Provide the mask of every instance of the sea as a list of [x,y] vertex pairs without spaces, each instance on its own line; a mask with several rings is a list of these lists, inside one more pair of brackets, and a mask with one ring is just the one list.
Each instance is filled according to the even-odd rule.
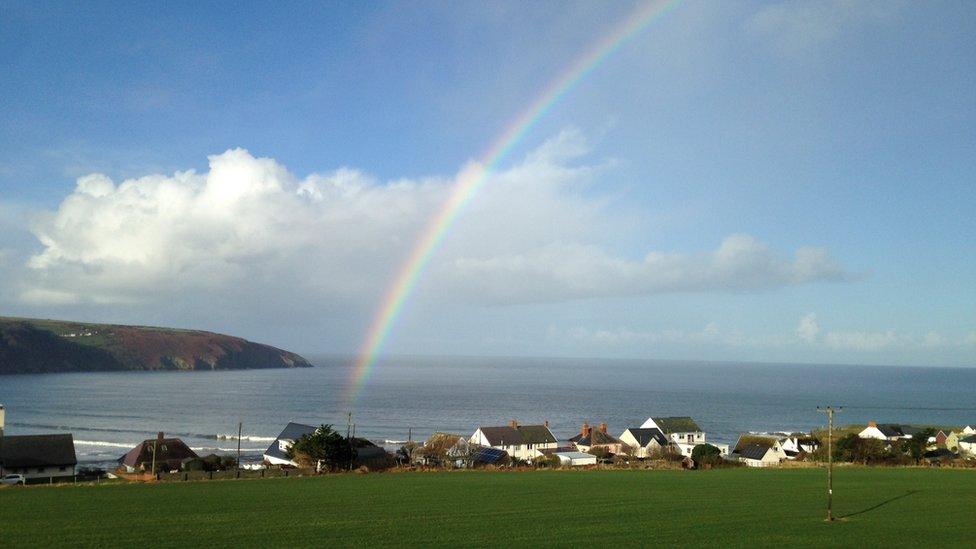
[[691,416],[700,424],[709,440],[732,444],[741,433],[803,431],[824,426],[827,418],[816,407],[829,405],[845,407],[836,417],[837,424],[863,424],[868,421],[944,425],[976,424],[976,368],[905,367],[548,358],[446,357],[384,357],[376,364],[353,404],[346,402],[347,387],[354,371],[353,357],[311,356],[315,368],[226,371],[79,373],[0,376],[0,403],[6,407],[6,434],[73,433],[79,465],[110,467],[130,448],[159,432],[180,438],[199,453],[236,454],[238,426],[242,425],[241,449],[244,461],[257,461],[287,423],[332,424],[344,435],[347,430],[393,450],[407,440],[421,441],[437,431],[470,435],[480,426],[503,425],[513,420],[526,424],[547,422],[561,440],[577,434],[584,420],[592,425],[605,422],[614,436],[652,416]]

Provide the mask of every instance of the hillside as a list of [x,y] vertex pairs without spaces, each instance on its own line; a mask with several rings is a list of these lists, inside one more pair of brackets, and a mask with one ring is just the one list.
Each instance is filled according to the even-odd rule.
[[176,370],[213,370],[307,367],[312,365],[299,355],[273,347],[248,341],[241,338],[201,331],[135,326],[111,325],[62,321],[0,317],[0,374],[68,372],[85,371]]

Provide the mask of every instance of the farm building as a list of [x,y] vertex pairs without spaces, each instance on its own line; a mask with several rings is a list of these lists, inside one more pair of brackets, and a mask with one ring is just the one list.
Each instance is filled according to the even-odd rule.
[[559,457],[560,465],[575,466],[596,465],[597,459],[595,455],[577,451],[569,451],[567,452],[554,452],[552,455]]

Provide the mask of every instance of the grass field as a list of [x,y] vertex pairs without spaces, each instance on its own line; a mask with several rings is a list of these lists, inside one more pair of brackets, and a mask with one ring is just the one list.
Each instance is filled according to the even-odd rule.
[[684,545],[779,546],[972,546],[976,541],[976,470],[840,468],[835,474],[835,512],[842,522],[824,523],[824,471],[815,469],[776,470],[463,472],[345,475],[305,478],[118,485],[10,488],[0,490],[0,546],[118,546],[161,547],[194,545],[241,546],[457,545],[476,546]]

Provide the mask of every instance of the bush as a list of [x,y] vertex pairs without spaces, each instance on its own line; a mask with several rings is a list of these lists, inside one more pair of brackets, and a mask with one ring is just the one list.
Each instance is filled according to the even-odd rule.
[[695,468],[701,468],[704,466],[711,466],[723,462],[720,449],[715,446],[706,443],[697,445],[693,448],[691,456],[695,464]]

